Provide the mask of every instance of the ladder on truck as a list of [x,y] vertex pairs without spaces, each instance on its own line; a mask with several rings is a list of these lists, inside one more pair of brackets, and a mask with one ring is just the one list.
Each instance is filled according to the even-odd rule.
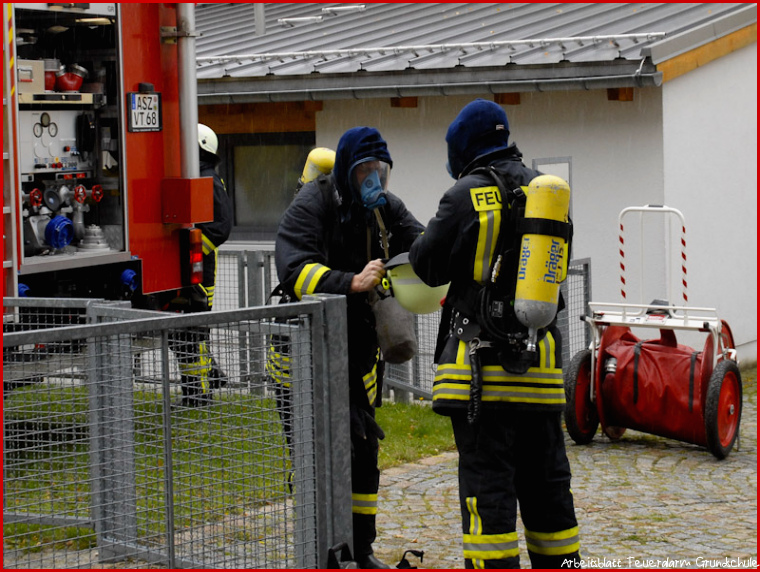
[[16,87],[15,54],[15,38],[13,32],[13,7],[6,3],[3,7],[3,105],[4,110],[3,127],[3,246],[4,255],[3,262],[3,296],[16,297],[18,290],[18,272],[17,215],[16,202],[18,198],[16,194],[16,153],[15,107]]

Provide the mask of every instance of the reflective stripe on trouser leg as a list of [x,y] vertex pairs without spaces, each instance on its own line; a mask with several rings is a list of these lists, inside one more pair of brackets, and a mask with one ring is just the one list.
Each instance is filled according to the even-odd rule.
[[354,542],[354,557],[366,556],[373,553],[372,545],[376,537],[377,492],[379,487],[380,473],[377,465],[378,455],[378,441],[376,436],[369,431],[364,439],[352,431],[351,438],[352,445],[351,472],[352,498],[352,514]]
[[267,375],[276,383],[290,388],[291,372],[291,357],[289,353],[289,336],[271,335],[270,340],[265,367]]
[[462,521],[465,568],[484,568],[488,569],[519,568],[518,536],[516,531],[517,503],[514,487],[514,471],[512,453],[512,441],[503,425],[508,418],[503,411],[496,412],[484,408],[481,422],[477,427],[469,424],[464,410],[451,418],[459,456],[459,489]]
[[211,359],[208,347],[207,341],[202,341],[197,344],[198,351],[197,355],[178,358],[178,365],[181,375],[189,377],[192,381],[201,391],[201,393],[207,393],[210,391],[209,380],[209,376],[211,369]]
[[363,376],[363,383],[367,394],[368,400],[370,405],[374,406],[377,398],[377,382],[378,374],[377,370],[380,357],[380,350],[378,349],[373,366],[370,372]]
[[377,515],[377,504],[378,494],[368,494],[352,493],[352,512],[358,514],[373,515]]
[[535,532],[525,529],[525,538],[533,568],[574,568],[573,564],[580,559],[580,544],[578,526],[569,529],[555,532]]
[[513,532],[502,534],[482,534],[483,524],[477,508],[477,497],[468,497],[465,502],[469,516],[469,534],[463,534],[463,549],[464,558],[471,560],[473,568],[479,569],[486,568],[486,560],[503,560],[518,556],[519,552],[517,533]]

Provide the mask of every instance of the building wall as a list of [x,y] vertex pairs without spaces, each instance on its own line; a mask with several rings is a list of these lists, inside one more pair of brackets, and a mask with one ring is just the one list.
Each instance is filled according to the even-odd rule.
[[663,84],[665,202],[682,210],[686,221],[689,298],[692,305],[717,308],[730,325],[740,351],[740,359],[756,360],[757,319],[757,45],[753,44]]
[[[608,101],[606,90],[521,94],[521,104],[504,106],[510,122],[511,139],[517,143],[528,166],[534,159],[571,158],[572,212],[575,228],[573,258],[592,258],[592,299],[605,302],[619,302],[618,214],[626,206],[663,202],[663,168],[661,92],[657,89],[636,89],[633,101]],[[417,108],[392,108],[388,100],[325,101],[323,111],[317,113],[317,144],[334,148],[344,130],[357,125],[376,126],[386,138],[394,163],[389,187],[402,197],[412,212],[425,224],[434,215],[440,196],[454,182],[444,169],[447,159],[445,136],[448,126],[462,107],[475,97],[419,97]],[[660,255],[658,260],[647,260],[647,291],[658,292],[664,289],[665,280]],[[662,243],[662,232],[659,226],[647,233],[649,250]],[[638,261],[638,248],[633,243],[626,257]],[[647,302],[658,296],[652,293]]]

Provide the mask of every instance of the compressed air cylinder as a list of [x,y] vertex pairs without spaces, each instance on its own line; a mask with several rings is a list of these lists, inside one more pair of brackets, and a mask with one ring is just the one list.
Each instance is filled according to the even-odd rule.
[[307,158],[300,181],[303,185],[315,179],[321,174],[327,174],[331,172],[335,162],[335,151],[325,148],[319,148],[312,149]]
[[[516,318],[535,336],[536,330],[548,326],[553,320],[557,312],[561,281],[566,277],[568,249],[565,239],[545,234],[524,234],[521,243],[514,307]],[[559,177],[548,175],[541,175],[530,182],[526,194],[525,219],[547,219],[562,222],[568,222],[570,191],[568,183]]]

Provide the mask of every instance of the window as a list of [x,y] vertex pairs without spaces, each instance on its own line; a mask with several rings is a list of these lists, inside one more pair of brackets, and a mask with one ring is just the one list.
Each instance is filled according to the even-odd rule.
[[569,184],[571,191],[571,198],[569,208],[569,215],[572,219],[573,190],[572,171],[572,161],[571,157],[559,157],[557,158],[540,158],[532,160],[532,168],[548,175],[554,175],[562,178]]
[[231,236],[232,240],[274,241],[280,218],[292,199],[308,153],[315,145],[315,133],[269,133],[265,134],[220,135],[220,153],[222,160],[219,171],[233,200],[235,225]]

